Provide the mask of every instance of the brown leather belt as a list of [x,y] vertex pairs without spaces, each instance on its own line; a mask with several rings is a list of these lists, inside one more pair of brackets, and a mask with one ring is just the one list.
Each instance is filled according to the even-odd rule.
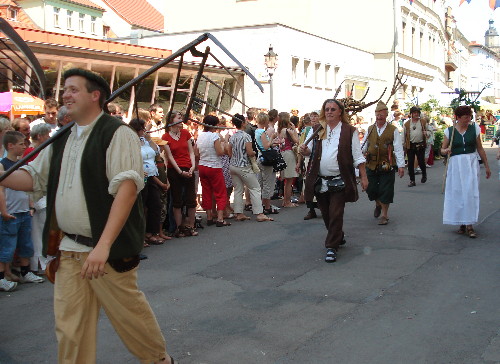
[[64,233],[67,237],[76,242],[83,245],[90,247],[94,247],[94,243],[92,238],[83,236],[82,235],[78,235],[66,233]]

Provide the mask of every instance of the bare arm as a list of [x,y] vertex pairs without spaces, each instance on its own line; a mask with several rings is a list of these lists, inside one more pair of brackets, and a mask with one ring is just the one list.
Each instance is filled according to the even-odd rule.
[[222,143],[220,139],[217,139],[214,143],[214,147],[217,155],[220,156],[224,155],[225,153]]
[[195,169],[195,154],[192,139],[190,139],[187,141],[188,145],[188,149],[190,157],[191,165],[189,172],[189,173],[191,176]]
[[482,145],[480,135],[478,135],[476,141],[477,150],[484,164],[486,172],[486,178],[489,179],[491,175],[491,171],[489,167],[489,165],[486,154]]
[[255,156],[255,152],[252,147],[252,142],[246,142],[245,145],[245,149],[248,156],[251,157]]
[[[26,171],[21,169],[14,172],[8,177],[3,181],[2,181],[0,185],[14,190],[29,192],[33,191],[33,180],[30,174]],[[2,165],[0,165],[1,169],[0,168],[0,173],[3,174],[4,170]]]
[[262,144],[265,150],[269,149],[271,146],[271,142],[268,140],[267,135],[266,133],[262,133],[260,137],[261,139]]
[[137,185],[131,180],[125,180],[120,184],[115,198],[112,204],[108,219],[102,234],[94,249],[91,251],[84,264],[81,271],[81,277],[90,279],[105,275],[104,268],[109,255],[110,249],[125,223],[135,202],[137,195]]

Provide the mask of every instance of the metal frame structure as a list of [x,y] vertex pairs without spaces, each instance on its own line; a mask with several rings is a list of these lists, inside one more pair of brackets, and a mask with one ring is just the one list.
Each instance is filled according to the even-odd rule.
[[[202,58],[188,98],[187,107],[184,112],[184,119],[178,123],[191,121],[203,125],[207,125],[190,117],[190,113],[193,107],[194,102],[202,103],[228,116],[234,116],[196,96],[201,79],[215,85],[222,92],[221,97],[227,95],[242,104],[242,114],[245,110],[244,93],[244,88],[235,75],[210,51],[210,47],[207,46],[204,52],[197,51],[196,46],[207,40],[211,40],[219,48],[251,79],[260,90],[264,92],[261,83],[226,49],[212,34],[204,33],[152,67],[113,92],[106,101],[106,105],[128,90],[132,88],[134,95],[134,99],[143,80],[166,65],[179,59],[177,74],[172,101],[170,105],[166,120],[169,120],[174,108],[176,94],[179,90],[180,75],[184,64],[184,55],[189,51],[193,57]],[[43,97],[46,83],[42,68],[29,48],[10,25],[4,20],[0,18],[0,29],[21,51],[28,60],[28,64],[23,58],[16,54],[19,59],[28,66],[28,70],[33,70],[37,77],[39,86],[35,89],[31,87],[26,88],[24,84],[17,85],[28,93]],[[210,57],[219,64],[236,82],[242,90],[242,100],[240,100],[218,85],[203,74],[207,61]],[[70,122],[62,128],[48,140],[20,160],[0,177],[0,182],[21,166],[34,155],[38,153],[67,132],[73,126],[74,122]],[[10,61],[15,65],[19,62],[9,56]],[[214,127],[218,129],[231,129],[228,127]],[[134,109],[137,114],[137,106],[135,102]],[[1,40],[3,44],[8,45],[5,41]]]

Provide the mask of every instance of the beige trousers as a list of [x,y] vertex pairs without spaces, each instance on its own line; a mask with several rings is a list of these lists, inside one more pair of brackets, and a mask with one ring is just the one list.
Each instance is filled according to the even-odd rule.
[[166,344],[154,315],[143,293],[137,289],[137,267],[130,271],[118,274],[108,263],[105,267],[106,276],[90,280],[80,278],[80,271],[89,253],[81,253],[61,251],[61,259],[59,268],[56,274],[54,293],[54,305],[56,332],[58,343],[58,364],[92,364],[96,362],[97,323],[101,306],[103,307],[111,323],[128,350],[144,364],[157,362],[166,357]]
[[231,175],[234,187],[234,213],[243,213],[244,207],[243,197],[244,191],[244,187],[248,188],[252,205],[252,213],[256,215],[263,213],[263,208],[261,198],[261,188],[256,175],[253,171],[251,165],[248,165],[244,167],[237,167],[231,165],[230,168]]

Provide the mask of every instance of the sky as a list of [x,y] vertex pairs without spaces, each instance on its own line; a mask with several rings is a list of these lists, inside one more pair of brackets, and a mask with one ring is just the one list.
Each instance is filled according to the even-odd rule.
[[500,29],[500,7],[493,11],[489,6],[489,0],[473,0],[469,3],[465,2],[459,6],[461,0],[447,0],[448,6],[453,7],[453,14],[457,22],[457,27],[465,36],[470,41],[476,41],[477,43],[484,44],[484,35],[489,26],[488,20],[492,19],[495,21],[494,25],[498,32]]

